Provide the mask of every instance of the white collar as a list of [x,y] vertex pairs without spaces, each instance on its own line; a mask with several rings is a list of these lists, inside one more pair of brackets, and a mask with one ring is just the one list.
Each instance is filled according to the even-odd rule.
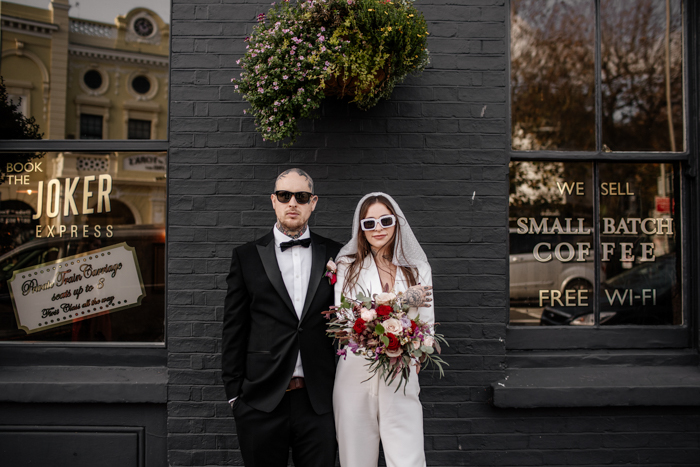
[[[281,243],[293,240],[293,238],[283,233],[279,230],[276,225],[273,226],[273,230],[275,242],[275,246],[279,248]],[[306,230],[298,239],[310,238],[310,229],[307,224]]]

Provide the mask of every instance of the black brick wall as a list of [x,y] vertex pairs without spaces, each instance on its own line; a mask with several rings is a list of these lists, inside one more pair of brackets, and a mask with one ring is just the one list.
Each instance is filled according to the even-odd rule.
[[432,262],[435,286],[436,316],[451,345],[445,354],[450,366],[441,381],[428,372],[421,374],[428,465],[440,466],[479,465],[647,465],[700,464],[700,411],[683,409],[629,408],[503,410],[490,405],[490,384],[504,376],[506,357],[504,341],[507,312],[507,92],[507,4],[500,0],[421,0],[417,4],[429,22],[431,67],[395,90],[392,99],[365,113],[342,101],[329,101],[321,119],[303,123],[305,132],[291,150],[263,142],[243,110],[248,107],[233,90],[229,80],[241,71],[234,63],[244,52],[243,38],[250,33],[257,14],[267,10],[270,3],[204,0],[173,0],[169,190],[168,337],[169,362],[168,445],[171,466],[242,465],[233,422],[220,380],[220,337],[226,276],[232,247],[266,234],[275,221],[268,197],[276,174],[296,165],[313,175],[320,200],[311,222],[313,230],[343,242],[349,238],[352,213],[359,198],[369,191],[386,191],[397,198]]

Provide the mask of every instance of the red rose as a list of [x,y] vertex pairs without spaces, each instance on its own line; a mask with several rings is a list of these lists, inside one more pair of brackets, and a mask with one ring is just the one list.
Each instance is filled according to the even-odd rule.
[[332,274],[330,277],[330,284],[333,285],[337,282],[337,279],[336,274]]
[[387,305],[381,305],[376,308],[376,312],[378,316],[387,316],[393,311],[392,307],[391,307]]
[[414,334],[416,329],[418,328],[418,324],[413,320],[411,320],[411,333]]
[[362,333],[366,328],[365,322],[362,318],[358,318],[355,323],[353,327],[353,330],[358,334],[362,334]]
[[394,351],[399,349],[400,345],[398,338],[393,334],[392,333],[388,333],[385,335],[389,338],[389,343],[387,347],[388,350]]

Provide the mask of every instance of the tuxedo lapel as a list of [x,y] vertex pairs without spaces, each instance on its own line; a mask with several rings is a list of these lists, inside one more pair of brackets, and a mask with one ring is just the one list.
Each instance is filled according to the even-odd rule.
[[271,232],[264,237],[261,242],[257,244],[257,249],[264,267],[267,277],[277,292],[296,319],[297,316],[291,299],[284,283],[279,267],[276,256],[275,247],[274,234]]
[[326,257],[326,245],[321,241],[312,232],[312,242],[311,246],[312,250],[312,263],[308,287],[300,322],[303,320],[312,302],[317,290],[322,277],[325,271]]

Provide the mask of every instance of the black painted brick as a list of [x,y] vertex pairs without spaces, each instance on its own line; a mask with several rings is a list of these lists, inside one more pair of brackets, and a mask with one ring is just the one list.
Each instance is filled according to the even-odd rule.
[[323,105],[319,121],[301,123],[304,134],[291,150],[263,141],[254,131],[253,119],[242,111],[249,108],[229,81],[241,71],[235,62],[244,52],[243,36],[250,34],[256,14],[267,10],[270,2],[259,0],[173,0],[170,122],[168,268],[169,463],[186,466],[242,465],[234,425],[220,380],[220,337],[226,276],[232,248],[266,233],[275,220],[268,199],[276,173],[297,165],[313,174],[321,199],[311,222],[312,230],[345,242],[350,236],[350,223],[357,200],[368,191],[386,191],[396,197],[430,258],[434,273],[436,317],[451,343],[442,353],[449,364],[442,380],[432,371],[421,372],[428,465],[439,466],[478,465],[600,465],[616,463],[659,465],[697,463],[700,434],[700,411],[669,408],[550,409],[516,410],[495,409],[491,404],[491,382],[501,379],[506,366],[507,273],[508,113],[507,34],[508,3],[503,0],[425,0],[416,5],[427,17],[432,63],[423,74],[408,77],[391,98],[369,111],[361,111],[347,101],[331,100]]

